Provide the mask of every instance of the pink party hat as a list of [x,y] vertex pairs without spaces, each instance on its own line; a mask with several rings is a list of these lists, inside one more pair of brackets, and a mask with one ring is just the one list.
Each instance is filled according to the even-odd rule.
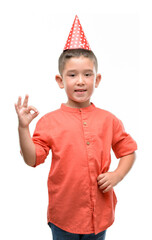
[[89,43],[88,43],[83,30],[79,20],[78,16],[76,15],[70,32],[66,43],[64,49],[64,50],[71,49],[76,49],[80,48],[84,49],[91,50],[90,45],[89,47]]

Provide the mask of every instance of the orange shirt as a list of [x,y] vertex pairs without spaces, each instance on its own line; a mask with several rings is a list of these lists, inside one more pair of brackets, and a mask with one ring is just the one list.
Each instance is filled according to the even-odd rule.
[[133,152],[137,149],[136,143],[129,134],[125,132],[122,122],[116,116],[109,112],[96,107],[92,102],[88,107],[82,108],[75,108],[69,107],[62,103],[60,108],[45,115],[38,121],[32,138],[35,145],[36,151],[36,166],[43,163],[51,148],[52,154],[52,160],[51,167],[48,178],[48,189],[49,199],[47,220],[64,230],[72,233],[83,234],[98,233],[108,228],[114,222],[114,217],[115,207],[117,200],[113,189],[104,194],[98,187],[97,180],[98,175],[108,171],[111,160],[111,156],[110,152],[112,148],[117,158],[127,155]]

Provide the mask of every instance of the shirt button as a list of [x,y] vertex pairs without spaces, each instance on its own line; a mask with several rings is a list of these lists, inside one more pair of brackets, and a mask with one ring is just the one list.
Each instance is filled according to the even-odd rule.
[[82,123],[85,125],[88,123],[84,122]]
[[88,145],[91,143],[88,141],[85,143]]

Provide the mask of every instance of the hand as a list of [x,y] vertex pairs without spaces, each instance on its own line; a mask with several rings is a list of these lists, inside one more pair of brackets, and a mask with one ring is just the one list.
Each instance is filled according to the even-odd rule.
[[[15,103],[15,108],[18,116],[19,122],[19,127],[25,128],[28,127],[28,126],[33,119],[39,114],[38,110],[34,107],[32,106],[28,106],[28,100],[29,96],[27,95],[26,95],[22,106],[21,103],[21,99],[23,98],[19,97],[18,96],[18,101],[16,105]],[[31,110],[35,112],[33,113],[29,112],[32,111]]]
[[106,193],[107,192],[120,182],[121,179],[120,179],[119,175],[115,172],[108,172],[106,173],[100,174],[97,178],[97,182],[99,186],[99,189],[103,190],[103,193]]

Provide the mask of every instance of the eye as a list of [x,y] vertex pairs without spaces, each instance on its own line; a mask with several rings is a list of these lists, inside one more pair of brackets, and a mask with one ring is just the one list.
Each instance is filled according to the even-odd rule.
[[90,73],[86,73],[85,76],[88,77],[93,75]]
[[69,74],[70,77],[75,77],[75,74]]

